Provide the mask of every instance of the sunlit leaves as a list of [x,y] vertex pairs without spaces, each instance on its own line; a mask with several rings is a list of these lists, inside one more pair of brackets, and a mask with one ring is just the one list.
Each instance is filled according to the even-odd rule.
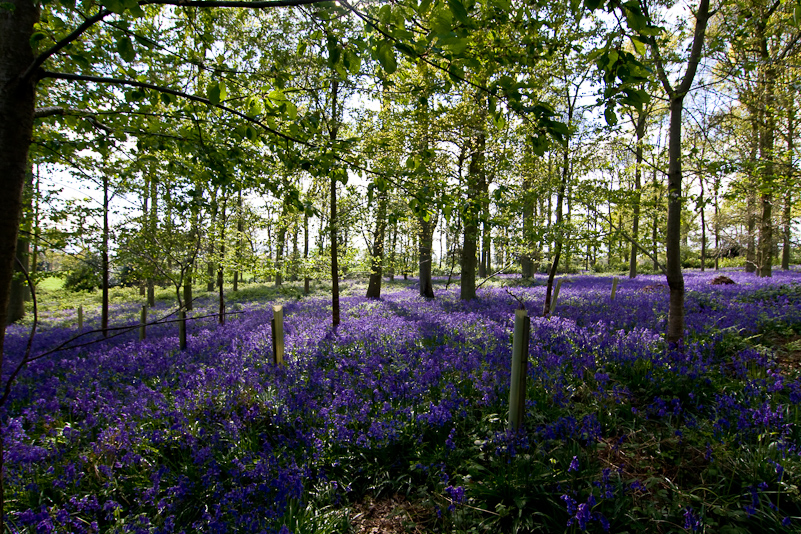
[[375,51],[375,58],[381,65],[385,72],[392,75],[397,69],[397,63],[395,57],[395,48],[391,42],[384,40],[378,42]]
[[207,93],[207,97],[210,103],[214,105],[219,105],[226,98],[227,94],[226,88],[222,81],[214,81],[208,86]]

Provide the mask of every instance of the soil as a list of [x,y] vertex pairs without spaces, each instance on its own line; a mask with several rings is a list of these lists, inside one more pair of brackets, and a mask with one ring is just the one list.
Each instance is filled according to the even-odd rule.
[[410,502],[404,496],[396,495],[376,500],[369,496],[353,507],[353,514],[351,518],[351,524],[356,534],[414,534],[428,532],[426,525],[433,520],[433,514],[431,510],[423,505]]

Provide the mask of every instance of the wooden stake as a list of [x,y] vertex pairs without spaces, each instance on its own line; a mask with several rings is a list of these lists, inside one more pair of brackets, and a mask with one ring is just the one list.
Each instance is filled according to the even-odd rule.
[[526,384],[528,357],[528,348],[530,336],[530,320],[525,309],[517,309],[515,315],[511,376],[509,400],[509,412],[508,427],[510,431],[517,432],[522,426],[525,412]]
[[179,342],[180,350],[186,350],[187,346],[186,327],[186,310],[182,308],[179,312]]
[[284,339],[283,316],[283,309],[281,305],[274,305],[273,308],[274,316],[272,320],[273,363],[277,365],[284,365]]
[[83,329],[83,306],[79,305],[77,313],[78,313],[78,329],[81,330]]
[[146,334],[147,312],[147,307],[143,305],[141,308],[140,316],[139,341],[145,340]]
[[549,314],[552,315],[556,308],[559,294],[560,290],[563,280],[561,277],[557,282],[552,298],[552,301],[550,309]]
[[618,285],[618,281],[619,281],[617,277],[613,277],[611,296],[610,300],[614,301],[616,294],[616,290]]

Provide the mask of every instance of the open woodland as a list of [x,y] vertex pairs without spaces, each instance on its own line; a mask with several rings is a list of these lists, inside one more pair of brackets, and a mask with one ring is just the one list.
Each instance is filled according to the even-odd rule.
[[801,305],[798,112],[801,83],[801,2],[794,0],[659,1],[369,0],[13,0],[0,2],[0,369],[0,532],[150,533],[545,532],[800,532],[801,523]]

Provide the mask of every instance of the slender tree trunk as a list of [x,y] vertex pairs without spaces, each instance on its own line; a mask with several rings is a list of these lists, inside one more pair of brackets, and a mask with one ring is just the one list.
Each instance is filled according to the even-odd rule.
[[307,295],[310,293],[310,278],[308,275],[308,265],[309,243],[309,227],[308,214],[304,212],[304,250],[303,254],[304,262],[304,294]]
[[556,210],[554,223],[555,231],[555,244],[553,258],[548,273],[548,279],[546,287],[546,292],[543,310],[543,317],[548,317],[552,309],[551,302],[554,278],[557,272],[562,252],[564,238],[563,219],[563,206],[565,194],[568,182],[570,178],[569,174],[568,155],[569,143],[564,152],[563,166],[560,181],[557,190]]
[[[662,84],[669,98],[670,108],[670,118],[668,152],[669,157],[668,176],[668,216],[666,232],[667,257],[666,276],[669,288],[669,308],[666,341],[671,345],[683,343],[685,317],[684,313],[685,289],[681,263],[681,215],[682,193],[682,166],[681,162],[682,142],[682,115],[684,98],[691,88],[702,52],[709,15],[709,0],[701,0],[695,13],[696,21],[691,49],[686,71],[678,86],[674,89],[671,85],[661,59],[657,60],[657,67]],[[656,40],[651,38],[652,49],[657,50]],[[662,58],[657,52],[656,57]]]
[[751,126],[752,142],[750,158],[750,171],[747,177],[748,184],[747,188],[746,215],[747,237],[746,264],[745,270],[749,273],[757,272],[756,242],[756,192],[757,188],[756,177],[757,158],[759,142],[759,112],[751,110]]
[[283,281],[284,253],[286,238],[286,228],[284,220],[279,221],[280,226],[278,231],[275,261],[275,280],[274,284],[277,288],[282,285]]
[[110,231],[109,226],[109,190],[108,175],[104,168],[103,177],[103,225],[102,248],[102,296],[101,327],[104,337],[108,337],[109,305],[109,235]]
[[224,285],[225,242],[226,210],[227,197],[223,201],[222,210],[220,219],[219,234],[220,241],[219,246],[219,257],[217,263],[217,282],[219,307],[218,316],[218,321],[220,325],[225,325],[225,308]]
[[785,177],[783,218],[782,250],[781,267],[784,270],[789,270],[791,254],[792,207],[793,205],[793,183],[794,177],[793,156],[795,152],[795,113],[794,92],[792,84],[789,89],[790,93],[787,104],[788,109],[787,128],[787,157]]
[[376,215],[376,224],[373,241],[373,247],[371,257],[371,272],[366,297],[369,298],[380,298],[382,281],[384,252],[384,246],[386,223],[386,215],[388,199],[385,190],[379,193]]
[[[155,240],[157,235],[158,223],[158,181],[155,173],[151,172],[149,180],[150,192],[150,204],[148,216],[149,231],[151,236]],[[148,305],[151,307],[155,306],[155,283],[152,275],[146,279],[147,298]]]
[[522,278],[532,278],[534,274],[533,261],[532,263],[531,252],[533,245],[534,221],[534,199],[532,189],[532,178],[527,172],[523,181],[522,202],[523,236],[522,234],[523,248],[523,252],[520,257]]
[[639,113],[636,125],[635,177],[635,189],[633,194],[632,233],[632,241],[630,249],[629,266],[629,278],[636,278],[637,274],[637,249],[636,244],[639,239],[640,208],[642,183],[643,143],[647,120],[647,112],[644,110]]
[[703,177],[700,180],[700,191],[699,200],[700,208],[701,230],[702,234],[701,241],[701,272],[705,271],[707,247],[706,224],[704,198],[704,186]]
[[237,292],[239,283],[242,260],[242,256],[244,244],[244,238],[243,234],[244,226],[244,218],[242,200],[242,189],[240,185],[238,192],[237,208],[237,230],[236,253],[236,260],[235,262],[236,268],[234,272],[232,291]]
[[[337,201],[337,176],[336,172],[332,172],[330,178],[330,223],[331,257],[332,297],[332,323],[335,328],[340,324],[340,302],[338,272],[339,271],[338,260],[338,217],[336,201]],[[338,122],[337,107],[339,80],[336,78],[337,74],[332,72],[332,78],[330,87],[331,91],[331,122],[329,128],[329,134],[331,142],[336,141],[339,126]]]
[[397,239],[397,220],[393,223],[391,244],[390,257],[388,269],[389,271],[389,280],[394,282],[395,278],[396,251]]
[[677,98],[671,98],[670,103],[669,156],[668,187],[668,217],[666,234],[667,254],[666,268],[668,272],[666,276],[669,288],[669,308],[667,338],[668,343],[679,343],[683,340],[684,332],[684,309],[685,289],[681,263],[681,205],[682,197],[681,138],[681,124],[683,108],[683,95]]

